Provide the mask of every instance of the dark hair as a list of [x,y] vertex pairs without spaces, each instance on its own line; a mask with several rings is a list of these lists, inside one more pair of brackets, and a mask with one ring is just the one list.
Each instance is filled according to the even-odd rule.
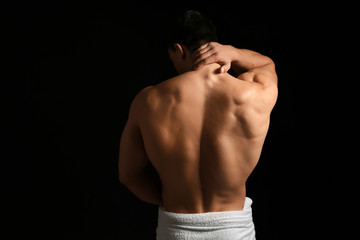
[[188,10],[173,24],[169,30],[168,42],[167,43],[169,48],[174,50],[174,44],[177,43],[185,45],[188,49],[192,52],[199,48],[203,44],[208,42],[217,41],[217,33],[213,22],[198,11]]

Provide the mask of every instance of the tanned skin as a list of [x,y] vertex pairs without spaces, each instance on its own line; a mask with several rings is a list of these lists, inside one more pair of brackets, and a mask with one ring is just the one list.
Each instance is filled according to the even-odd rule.
[[[245,182],[258,162],[270,122],[270,114],[276,102],[277,96],[277,77],[273,61],[269,58],[253,51],[212,42],[203,45],[193,53],[181,44],[175,44],[175,50],[169,50],[170,57],[180,75],[156,85],[145,88],[135,97],[130,108],[129,117],[121,138],[119,160],[119,180],[131,190],[137,197],[146,202],[162,206],[168,211],[179,213],[197,213],[221,211],[243,210],[246,193]],[[226,72],[231,68],[236,73],[237,79]]]

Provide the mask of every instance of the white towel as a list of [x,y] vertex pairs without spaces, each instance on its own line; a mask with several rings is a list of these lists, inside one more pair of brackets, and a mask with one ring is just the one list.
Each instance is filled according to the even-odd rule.
[[207,240],[213,239],[220,240],[255,240],[255,230],[252,218],[252,211],[251,207],[252,201],[250,198],[246,197],[243,210],[239,211],[205,212],[207,213],[194,213],[186,214],[169,212],[160,207],[159,209],[157,233],[157,240],[196,240],[200,239]]

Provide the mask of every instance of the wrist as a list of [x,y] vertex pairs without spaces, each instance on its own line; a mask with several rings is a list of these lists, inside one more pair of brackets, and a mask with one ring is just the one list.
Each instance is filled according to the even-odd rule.
[[248,70],[244,64],[244,49],[240,49],[232,46],[229,46],[229,54],[231,61],[231,67],[235,74],[239,75],[243,73],[247,70]]
[[231,63],[237,60],[238,59],[237,54],[237,50],[239,50],[231,45],[224,45],[225,49],[226,49],[227,55]]

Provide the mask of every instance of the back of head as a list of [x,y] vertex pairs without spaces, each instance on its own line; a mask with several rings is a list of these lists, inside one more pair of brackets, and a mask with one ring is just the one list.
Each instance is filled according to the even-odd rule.
[[217,33],[214,25],[212,21],[199,12],[191,10],[184,13],[176,22],[169,31],[168,46],[172,50],[176,42],[185,46],[192,52],[199,48],[203,44],[208,42],[217,41]]

